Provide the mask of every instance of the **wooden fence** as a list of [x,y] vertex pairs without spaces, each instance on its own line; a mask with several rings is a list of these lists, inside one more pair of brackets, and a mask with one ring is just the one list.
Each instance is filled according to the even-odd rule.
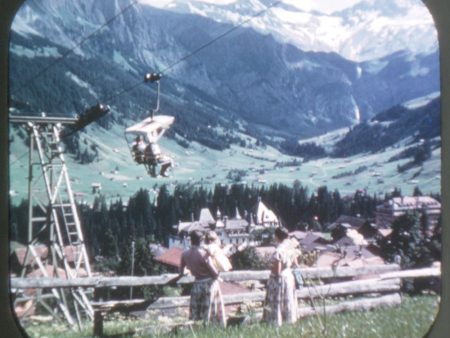
[[[430,268],[401,271],[398,265],[394,264],[356,267],[338,267],[304,268],[300,270],[306,283],[301,289],[297,290],[297,298],[310,306],[300,306],[298,312],[299,318],[316,314],[326,314],[363,309],[370,309],[382,306],[395,306],[401,303],[400,291],[402,278],[440,277],[440,266]],[[177,277],[177,274],[165,274],[157,276],[133,277],[128,276],[116,277],[95,277],[70,279],[56,278],[11,278],[11,289],[46,288],[65,288],[78,287],[93,288],[97,291],[112,287],[137,287],[153,285],[165,285]],[[94,325],[94,335],[101,335],[103,327],[103,315],[108,312],[146,302],[146,300],[116,301],[99,301],[95,298],[91,305],[95,308]],[[269,278],[270,271],[234,271],[221,273],[221,277],[225,282],[264,281]],[[262,304],[265,296],[265,291],[251,291],[244,293],[223,295],[225,305],[239,304],[245,302],[251,302]],[[181,296],[179,297],[162,297],[147,307],[151,310],[167,310],[189,306],[189,296]],[[323,300],[332,298],[336,300],[332,305],[316,306],[314,300],[319,299]],[[185,284],[194,282],[192,277],[183,277],[177,284]]]

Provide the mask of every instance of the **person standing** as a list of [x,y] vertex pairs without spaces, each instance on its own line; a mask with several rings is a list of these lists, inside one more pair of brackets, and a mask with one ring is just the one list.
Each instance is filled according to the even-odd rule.
[[192,287],[189,310],[189,319],[194,320],[201,320],[206,324],[212,323],[220,325],[224,327],[226,326],[224,305],[218,279],[219,275],[211,260],[206,250],[200,247],[202,239],[202,233],[194,230],[190,233],[191,247],[183,252],[181,259],[180,276],[184,275],[186,268],[190,270],[191,274],[195,277],[195,281]]
[[275,228],[275,238],[278,244],[276,250],[270,260],[270,275],[267,286],[263,316],[263,320],[268,323],[280,326],[283,322],[290,323],[295,323],[297,318],[297,304],[295,280],[291,267],[294,263],[297,257],[298,252],[292,248],[292,244],[289,239],[289,234],[286,228],[282,227]]

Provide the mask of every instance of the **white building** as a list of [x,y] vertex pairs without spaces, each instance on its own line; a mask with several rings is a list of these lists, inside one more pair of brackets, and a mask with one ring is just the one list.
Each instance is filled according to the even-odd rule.
[[263,202],[258,201],[255,214],[249,213],[248,219],[242,218],[237,208],[234,217],[222,216],[218,209],[215,220],[209,209],[205,208],[200,211],[199,220],[188,222],[180,222],[173,226],[177,234],[169,238],[169,247],[177,246],[187,248],[190,244],[189,237],[189,233],[194,230],[198,230],[202,232],[206,232],[210,230],[214,230],[220,238],[222,245],[231,245],[237,247],[257,244],[252,235],[252,231],[277,227],[279,223],[278,219],[274,212],[265,206]]
[[441,204],[433,198],[428,196],[422,196],[408,197],[396,197],[384,202],[383,204],[377,206],[376,215],[376,224],[378,228],[389,227],[396,218],[409,212],[419,211],[425,213],[428,217],[430,226],[433,226],[437,224],[441,211]]

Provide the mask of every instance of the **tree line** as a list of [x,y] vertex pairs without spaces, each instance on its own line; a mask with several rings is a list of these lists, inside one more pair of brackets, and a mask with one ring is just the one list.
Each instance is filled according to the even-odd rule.
[[[175,233],[174,225],[181,221],[188,221],[198,219],[201,209],[207,207],[213,215],[219,214],[233,218],[237,214],[250,221],[250,214],[254,217],[259,199],[276,213],[281,223],[291,231],[310,229],[316,231],[326,231],[328,226],[342,215],[359,216],[365,219],[375,218],[376,207],[386,199],[401,196],[401,190],[397,189],[383,197],[372,196],[358,189],[352,196],[342,197],[338,190],[330,191],[325,185],[311,192],[298,181],[289,186],[284,184],[273,184],[269,186],[256,186],[237,184],[217,184],[211,188],[186,184],[170,189],[166,184],[152,190],[140,189],[126,202],[119,198],[109,204],[104,195],[98,195],[92,205],[79,204],[78,208],[88,254],[92,258],[96,271],[113,271],[120,275],[129,275],[131,263],[131,243],[135,242],[135,275],[150,275],[164,273],[167,269],[156,262],[149,248],[150,243],[167,245],[170,235]],[[393,235],[379,242],[382,255],[387,261],[394,262],[396,256],[401,256],[403,268],[427,266],[431,261],[440,260],[440,221],[431,237],[424,235],[426,216],[406,215],[392,224]],[[28,205],[24,199],[19,205],[10,207],[10,240],[26,244],[27,239]],[[242,253],[233,258],[233,263],[236,267],[260,269],[264,267],[251,250]],[[154,293],[159,290],[150,288],[138,292]],[[416,188],[413,195],[422,195],[420,189]],[[42,237],[43,244],[48,238],[44,233]],[[440,195],[432,195],[435,199],[440,200]]]
[[[87,247],[91,256],[101,255],[106,257],[119,256],[129,245],[130,239],[145,238],[151,241],[167,245],[170,235],[174,233],[173,225],[179,222],[198,219],[201,208],[209,208],[213,215],[220,214],[231,218],[236,216],[236,212],[250,221],[251,214],[255,222],[256,205],[260,200],[277,214],[282,224],[292,231],[310,228],[318,231],[325,230],[327,225],[343,214],[350,215],[359,215],[366,218],[374,217],[376,207],[381,201],[375,195],[371,196],[361,191],[355,192],[354,196],[342,198],[338,190],[331,191],[325,186],[320,187],[315,191],[311,192],[297,181],[291,186],[280,184],[273,184],[269,186],[253,186],[238,184],[227,185],[217,184],[211,188],[186,184],[177,186],[171,190],[168,186],[162,185],[152,193],[145,189],[140,189],[126,202],[119,198],[109,204],[103,195],[96,196],[92,205],[79,204],[78,208]],[[11,206],[10,226],[11,230],[11,240],[25,244],[27,239],[27,201],[23,200],[18,206]]]

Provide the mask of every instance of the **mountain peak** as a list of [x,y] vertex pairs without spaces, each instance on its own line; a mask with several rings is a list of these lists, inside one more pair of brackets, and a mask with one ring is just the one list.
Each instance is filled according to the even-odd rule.
[[[335,52],[346,58],[356,61],[364,61],[382,57],[400,50],[405,50],[415,53],[430,53],[436,51],[438,45],[437,40],[437,34],[432,17],[424,4],[418,0],[350,0],[335,2],[327,0],[304,1],[284,0],[249,22],[245,24],[264,34],[271,34],[282,43],[290,43],[305,51],[316,51]],[[274,4],[272,0],[222,0],[218,1],[206,0],[192,0],[188,2],[180,0],[141,0],[141,3],[180,13],[190,13],[207,17],[219,22],[230,23],[236,25]]]

